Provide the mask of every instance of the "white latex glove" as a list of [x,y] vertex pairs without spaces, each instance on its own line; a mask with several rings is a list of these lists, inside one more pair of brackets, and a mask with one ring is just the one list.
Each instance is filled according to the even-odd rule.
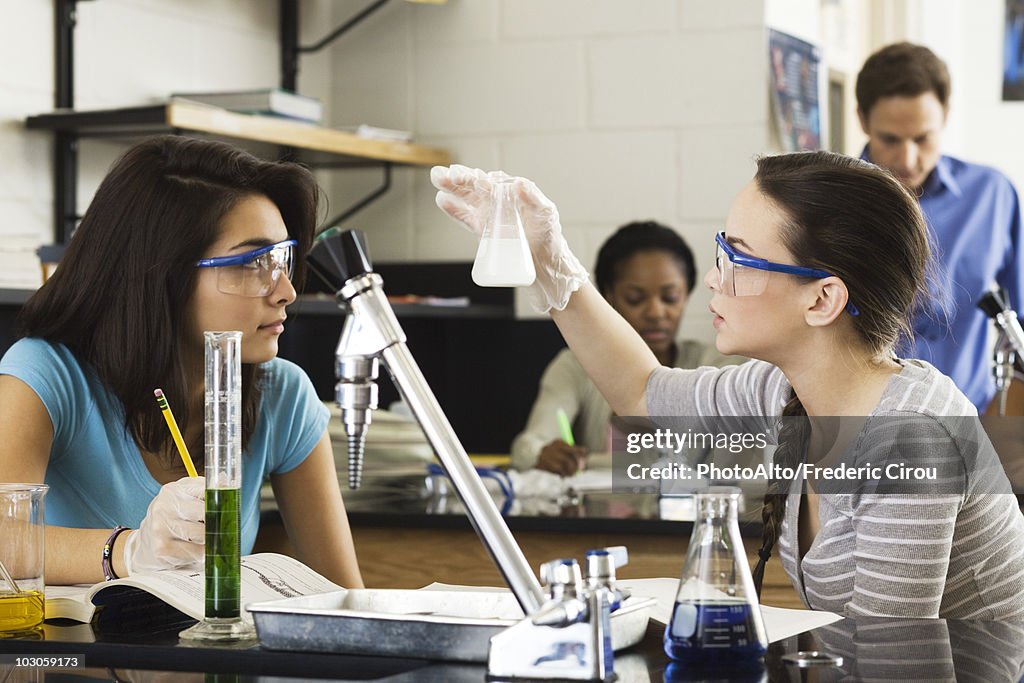
[[124,550],[125,565],[130,576],[137,573],[177,568],[192,569],[202,569],[204,561],[205,525],[205,477],[185,477],[176,481],[163,485],[148,507],[147,513],[138,530],[129,534]]
[[[571,251],[562,233],[557,208],[531,180],[515,177],[514,186],[526,237],[530,247],[537,276],[535,281],[527,290],[528,301],[539,312],[565,309],[572,293],[579,289],[589,278],[587,271]],[[485,218],[490,213],[492,185],[495,181],[510,177],[502,171],[488,172],[455,164],[448,167],[436,166],[431,169],[431,182],[439,191],[435,200],[438,207],[478,236],[482,234]]]

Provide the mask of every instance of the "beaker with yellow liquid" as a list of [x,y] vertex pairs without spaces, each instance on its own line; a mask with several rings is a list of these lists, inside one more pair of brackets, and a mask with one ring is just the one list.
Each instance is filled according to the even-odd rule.
[[45,617],[44,576],[45,523],[44,498],[48,485],[9,483],[0,485],[0,638],[21,634],[39,628]]

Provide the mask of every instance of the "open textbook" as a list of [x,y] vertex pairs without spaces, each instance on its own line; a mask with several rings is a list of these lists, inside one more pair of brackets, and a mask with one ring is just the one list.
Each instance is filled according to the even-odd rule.
[[[92,585],[68,586],[46,586],[46,619],[63,618],[83,622],[91,621],[99,607],[103,616],[115,616],[122,621],[138,622],[140,616],[145,621],[180,621],[186,619],[202,619],[204,615],[204,576],[201,571],[168,570],[138,575]],[[262,553],[243,557],[241,561],[241,600],[243,607],[250,603],[336,591],[342,589],[294,558],[272,553]],[[251,621],[251,615],[243,609],[242,618]]]

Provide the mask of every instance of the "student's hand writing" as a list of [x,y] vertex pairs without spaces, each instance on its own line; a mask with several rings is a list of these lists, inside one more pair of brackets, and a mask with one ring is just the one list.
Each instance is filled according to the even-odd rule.
[[139,529],[130,534],[124,549],[125,565],[129,574],[175,568],[194,569],[202,568],[204,559],[205,525],[205,477],[186,477],[164,485],[150,504]]
[[[564,309],[572,293],[589,279],[588,273],[570,249],[563,235],[557,208],[531,180],[516,177],[514,187],[525,232],[533,257],[538,278],[526,291],[531,305],[541,312]],[[448,167],[436,166],[431,169],[431,181],[439,191],[436,197],[436,205],[477,235],[481,234],[492,205],[491,190],[495,181],[511,177],[501,171],[488,172],[455,164]]]
[[585,468],[587,449],[577,446],[572,446],[559,439],[546,444],[541,450],[535,467],[564,476],[570,476]]

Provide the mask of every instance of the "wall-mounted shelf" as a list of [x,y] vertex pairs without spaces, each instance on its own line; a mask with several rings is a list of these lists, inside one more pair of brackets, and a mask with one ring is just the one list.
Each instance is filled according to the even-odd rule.
[[[496,304],[470,304],[463,306],[437,306],[418,304],[392,303],[392,308],[399,319],[420,318],[469,319],[514,319],[514,311],[508,306]],[[328,295],[303,294],[289,308],[289,315],[346,316],[345,312],[339,308],[335,299]]]
[[[467,299],[469,304],[450,306],[392,302],[392,307],[399,319],[428,318],[506,320],[515,320],[514,290],[510,288],[486,288],[475,285],[471,277],[472,262],[396,262],[374,261],[374,271],[383,278],[385,290],[389,296],[423,295],[445,299]],[[327,291],[316,277],[311,275],[307,280],[304,292],[289,309],[301,315],[322,316],[344,316],[344,312],[339,309],[333,293]]]
[[126,137],[150,135],[169,132],[207,135],[233,141],[247,141],[294,148],[301,151],[299,155],[305,162],[336,165],[378,164],[382,162],[411,165],[427,166],[450,163],[450,155],[446,150],[409,143],[364,138],[351,133],[280,118],[235,113],[220,108],[184,100],[173,99],[165,104],[95,111],[59,111],[29,117],[26,121],[27,128],[72,133],[80,138],[95,137]]
[[[327,222],[327,226],[337,225],[388,191],[391,184],[391,169],[394,164],[426,166],[450,164],[450,155],[444,150],[404,142],[363,138],[351,133],[285,119],[240,114],[190,101],[173,99],[167,103],[108,110],[74,111],[74,59],[73,40],[77,19],[76,6],[81,0],[55,0],[55,112],[29,117],[26,121],[27,128],[54,131],[54,242],[65,245],[77,225],[78,142],[83,138],[129,138],[164,133],[198,135],[224,139],[236,144],[240,141],[256,155],[271,159],[289,158],[317,168],[346,168],[369,166],[382,168],[384,177],[380,186]],[[299,53],[318,50],[388,2],[377,0],[316,45],[304,47],[298,44],[298,0],[279,0],[282,81],[287,89],[294,90]],[[444,0],[408,0],[438,4]]]
[[[510,305],[494,303],[474,303],[466,306],[433,306],[417,304],[392,304],[392,308],[400,319],[413,318],[479,319],[495,319],[514,320],[514,313]],[[324,294],[302,294],[289,308],[290,315],[304,315],[340,317],[346,315],[338,306],[334,297]],[[33,289],[8,289],[0,288],[0,308],[18,309],[37,291]]]

